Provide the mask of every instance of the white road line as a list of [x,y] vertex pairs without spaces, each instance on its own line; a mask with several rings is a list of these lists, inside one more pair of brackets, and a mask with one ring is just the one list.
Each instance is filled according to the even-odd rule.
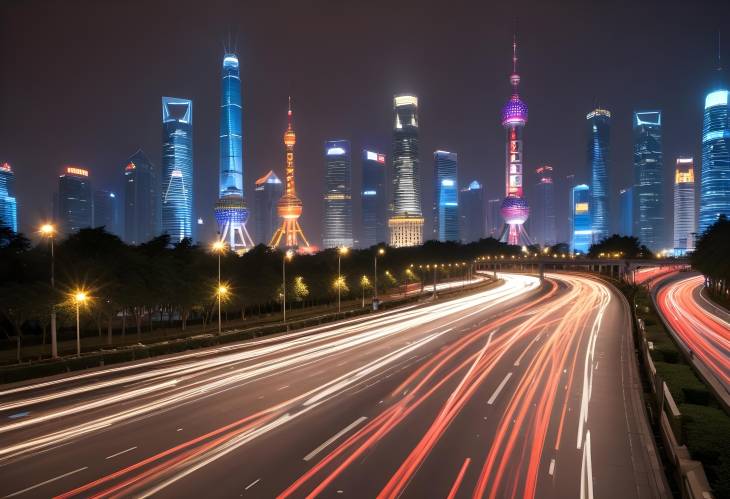
[[137,449],[137,446],[135,446],[119,452],[106,457],[105,459],[108,460],[131,451]]
[[315,457],[319,453],[343,435],[348,432],[352,429],[360,424],[368,418],[366,417],[360,417],[352,423],[331,437],[303,458],[304,461],[308,461]]
[[540,338],[541,334],[541,333],[537,335],[533,338],[533,339],[528,345],[518,358],[514,363],[514,367],[518,367],[522,359],[531,347],[535,341],[536,341]]
[[276,390],[279,391],[283,390],[289,387],[289,385],[285,385],[280,387]]
[[8,498],[16,496],[37,488],[48,484],[79,472],[88,469],[86,466],[75,470],[45,481],[16,492],[5,496],[5,498]]
[[555,458],[551,459],[548,472],[551,477],[554,474],[555,462]]
[[252,487],[256,485],[256,484],[262,479],[258,478],[247,486],[246,486],[244,490],[248,490]]
[[490,398],[487,403],[488,405],[492,405],[512,375],[511,371],[510,373],[508,373]]

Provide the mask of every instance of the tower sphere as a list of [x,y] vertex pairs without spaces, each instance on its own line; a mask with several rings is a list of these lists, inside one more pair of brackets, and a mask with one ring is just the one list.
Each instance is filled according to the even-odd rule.
[[508,196],[503,201],[500,210],[502,216],[506,224],[511,225],[521,225],[525,223],[529,216],[530,209],[527,201],[523,198]]
[[513,125],[522,126],[526,124],[528,116],[528,109],[526,104],[520,99],[519,95],[515,93],[505,105],[502,110],[502,125],[508,127]]

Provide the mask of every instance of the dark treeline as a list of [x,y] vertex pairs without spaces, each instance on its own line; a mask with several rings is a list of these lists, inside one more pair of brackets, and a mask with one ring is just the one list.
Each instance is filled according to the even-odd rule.
[[717,221],[697,240],[695,252],[691,255],[691,266],[705,275],[708,289],[713,296],[727,305],[730,301],[730,221],[725,215],[721,215]]
[[[113,329],[122,330],[122,334],[137,333],[161,326],[185,329],[192,322],[206,326],[217,312],[216,301],[218,255],[206,246],[194,245],[188,239],[173,245],[165,234],[139,246],[129,246],[102,228],[83,229],[63,240],[55,240],[55,295],[50,285],[51,261],[49,240],[43,239],[33,246],[25,236],[0,227],[0,327],[6,339],[28,335],[42,336],[44,345],[49,327],[51,305],[56,304],[60,328],[70,329],[75,323],[75,307],[71,299],[73,292],[82,288],[88,292],[91,301],[83,307],[85,329],[95,328],[100,336],[105,331],[111,344]],[[283,252],[259,245],[241,256],[229,251],[221,255],[221,280],[228,289],[223,305],[224,313],[239,318],[281,310]],[[467,262],[482,255],[519,254],[520,248],[508,246],[493,239],[484,239],[470,244],[428,242],[419,247],[397,249],[383,246],[385,254],[378,257],[378,286],[381,292],[408,282],[432,279],[432,272],[426,276],[417,266],[438,263],[447,264],[439,273],[438,279],[461,276],[467,271],[465,266],[449,268],[448,263]],[[310,255],[297,255],[286,263],[287,289],[287,308],[331,304],[337,297],[337,251],[333,249]],[[372,293],[374,255],[378,248],[352,250],[342,257],[342,299],[369,298]]]
[[638,238],[633,236],[623,236],[618,234],[614,234],[603,239],[599,242],[590,246],[588,256],[594,258],[600,257],[606,255],[613,255],[618,254],[620,258],[653,258],[653,254],[646,246],[641,244]]

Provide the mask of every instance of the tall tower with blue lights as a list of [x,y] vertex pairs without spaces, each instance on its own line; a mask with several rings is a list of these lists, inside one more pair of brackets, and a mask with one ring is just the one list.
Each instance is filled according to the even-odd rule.
[[506,152],[506,196],[502,202],[500,212],[505,223],[500,240],[512,245],[531,245],[530,240],[524,226],[529,216],[529,206],[523,195],[523,145],[522,134],[528,118],[528,108],[525,102],[521,100],[518,90],[520,79],[517,69],[517,44],[515,36],[513,40],[513,71],[510,77],[510,83],[512,87],[512,96],[502,109],[502,124],[507,133]]
[[254,246],[246,226],[249,214],[245,202],[243,178],[242,139],[242,106],[239,61],[235,53],[226,53],[223,59],[220,128],[220,159],[219,198],[215,207],[215,216],[219,230],[219,238],[232,250],[240,253]]

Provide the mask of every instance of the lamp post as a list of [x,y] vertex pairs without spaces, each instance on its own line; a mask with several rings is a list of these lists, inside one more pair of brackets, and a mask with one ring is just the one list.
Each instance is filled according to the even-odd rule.
[[56,317],[55,304],[55,267],[54,244],[55,227],[51,224],[47,223],[40,226],[40,232],[43,237],[48,237],[49,239],[51,255],[51,274],[50,276],[52,292],[51,325],[51,354],[54,359],[58,357],[57,342]]
[[289,262],[293,258],[294,254],[293,250],[289,249],[284,254],[282,260],[282,293],[283,301],[282,299],[283,309],[283,322],[286,323],[286,287],[285,266],[287,259]]
[[218,266],[217,289],[218,311],[218,333],[220,336],[222,327],[221,324],[221,293],[228,290],[223,286],[221,284],[221,254],[225,251],[226,247],[225,243],[222,241],[216,241],[212,246],[213,251],[217,253]]
[[227,287],[223,285],[219,285],[217,289],[218,309],[218,334],[221,335],[221,303],[222,297],[226,295],[228,291]]
[[379,248],[376,252],[374,256],[374,299],[377,300],[378,296],[377,271],[377,260],[378,256],[381,256],[385,254],[385,249],[381,248]]
[[88,296],[86,292],[82,290],[80,290],[73,294],[73,299],[75,303],[76,307],[76,335],[77,357],[80,357],[81,348],[80,345],[80,306],[88,300]]
[[341,257],[347,254],[349,250],[346,246],[342,246],[338,248],[338,277],[337,281],[338,303],[338,313],[342,312],[341,311],[341,289],[342,285],[341,268]]

